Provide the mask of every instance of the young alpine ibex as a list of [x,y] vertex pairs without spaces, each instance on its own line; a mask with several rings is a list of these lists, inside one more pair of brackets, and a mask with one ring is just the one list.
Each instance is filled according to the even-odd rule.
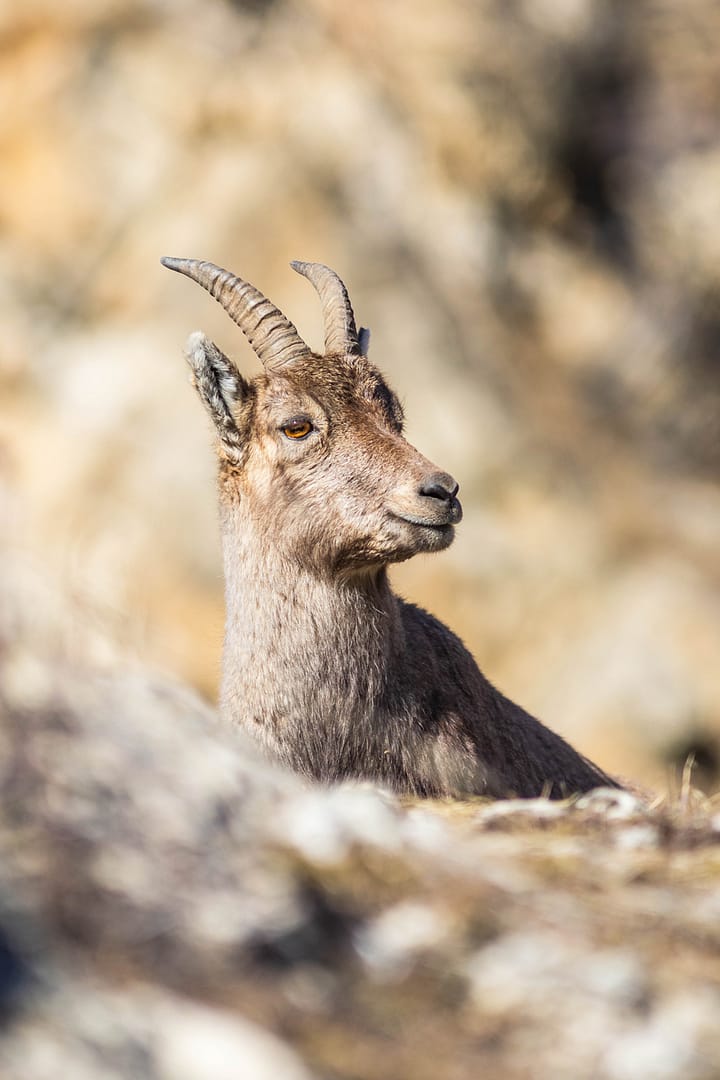
[[227,610],[221,700],[223,714],[256,736],[273,755],[303,774],[327,782],[356,776],[381,782],[398,791],[423,795],[562,796],[616,783],[538,721],[499,693],[485,678],[459,639],[433,616],[394,595],[387,580],[388,564],[449,547],[461,515],[455,479],[440,471],[404,439],[402,406],[367,355],[368,331],[357,331],[348,293],[339,277],[324,264],[295,262],[290,265],[310,280],[321,297],[325,327],[325,356],[312,353],[290,321],[253,286],[209,262],[167,258],[162,263],[201,284],[222,306],[245,334],[265,371],[248,382],[230,359],[200,333],[192,335],[186,349],[195,384],[216,428]]

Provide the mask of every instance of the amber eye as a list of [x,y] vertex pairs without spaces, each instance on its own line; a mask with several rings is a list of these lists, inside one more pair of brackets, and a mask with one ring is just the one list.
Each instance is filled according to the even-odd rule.
[[284,425],[281,429],[284,435],[291,439],[297,440],[304,439],[314,429],[309,420],[298,420],[296,421],[291,421]]

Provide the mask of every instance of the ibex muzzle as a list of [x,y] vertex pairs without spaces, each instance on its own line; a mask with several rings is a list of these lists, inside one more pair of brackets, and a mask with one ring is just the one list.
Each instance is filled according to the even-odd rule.
[[447,473],[432,472],[424,478],[415,492],[415,502],[409,505],[406,512],[399,515],[412,524],[433,527],[444,527],[458,524],[462,517],[462,507],[456,496],[460,485]]

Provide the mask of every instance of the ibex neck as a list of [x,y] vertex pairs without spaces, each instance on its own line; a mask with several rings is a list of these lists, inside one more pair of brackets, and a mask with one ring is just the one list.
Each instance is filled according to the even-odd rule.
[[237,518],[225,521],[223,538],[226,592],[226,623],[221,703],[225,715],[251,729],[270,746],[286,738],[288,724],[319,739],[330,720],[335,730],[351,729],[376,712],[385,694],[387,673],[402,652],[403,630],[398,601],[390,589],[384,570],[343,580],[318,575],[279,554],[236,509]]

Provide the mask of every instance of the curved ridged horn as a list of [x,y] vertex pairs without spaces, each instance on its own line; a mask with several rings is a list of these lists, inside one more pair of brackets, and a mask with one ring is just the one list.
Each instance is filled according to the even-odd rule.
[[289,264],[297,272],[303,275],[313,284],[319,295],[321,300],[325,334],[325,353],[346,353],[357,354],[361,352],[353,311],[346,287],[337,274],[324,264],[294,261]]
[[160,260],[163,265],[192,279],[208,291],[221,305],[246,336],[256,354],[264,365],[270,368],[284,367],[300,357],[309,355],[310,349],[300,336],[295,326],[254,286],[210,262],[200,260],[164,257]]

